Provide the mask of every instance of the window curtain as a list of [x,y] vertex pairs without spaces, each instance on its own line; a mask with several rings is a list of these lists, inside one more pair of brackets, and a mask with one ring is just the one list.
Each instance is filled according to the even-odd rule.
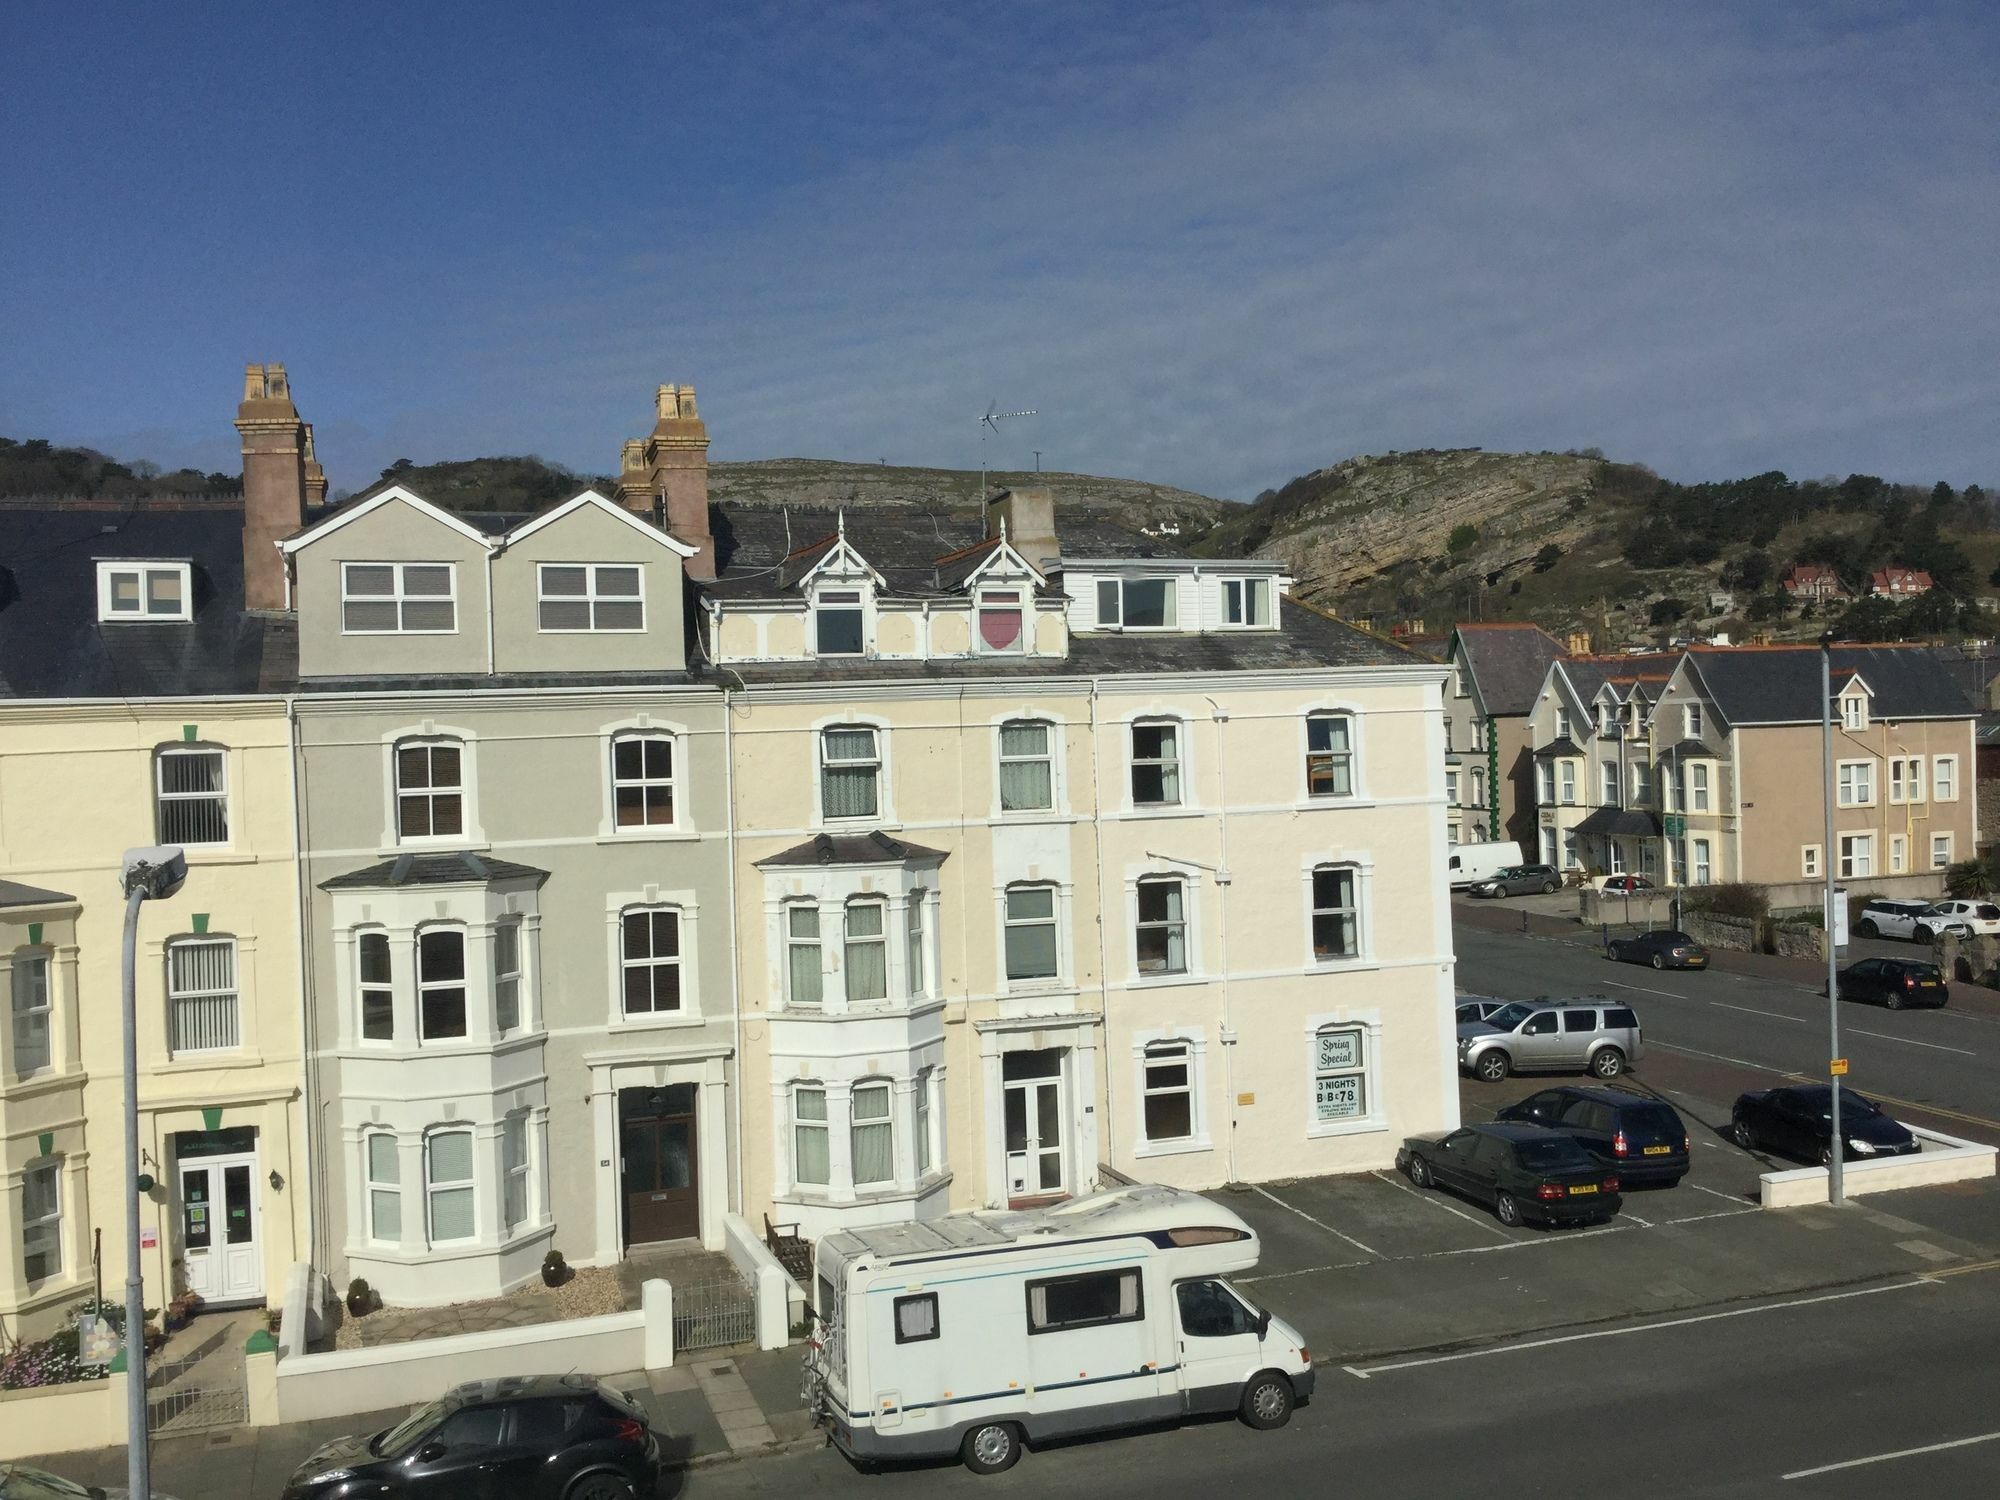
[[1039,724],[1008,724],[1001,729],[1001,803],[1004,811],[1043,810],[1052,806],[1052,781],[1047,726]]
[[856,1186],[886,1182],[893,1180],[893,1127],[890,1121],[890,1090],[880,1085],[854,1089],[851,1098],[851,1141],[853,1180]]
[[850,1001],[877,1000],[887,998],[886,945],[883,939],[883,907],[877,904],[867,903],[848,907],[846,914],[846,998]]
[[170,987],[172,995],[172,1049],[178,1051],[229,1049],[238,1046],[238,1019],[235,986],[235,951],[233,941],[176,943],[169,951]]
[[796,1006],[818,1006],[822,1001],[822,981],[819,918],[817,908],[797,904],[788,910],[788,929],[789,1001]]
[[825,1092],[818,1088],[799,1088],[794,1090],[794,1177],[798,1184],[824,1186],[830,1182],[830,1165]]
[[400,1192],[400,1167],[396,1140],[393,1136],[378,1133],[368,1136],[368,1177],[370,1186],[371,1236],[376,1241],[399,1242],[401,1235]]
[[1054,919],[1054,893],[1045,887],[1010,891],[1007,896],[1007,923],[1005,935],[1006,971],[1008,979],[1052,978],[1058,973],[1056,930]]
[[875,730],[866,727],[825,729],[822,739],[824,815],[831,818],[872,816],[878,811],[877,782],[879,769]]
[[429,1174],[431,1185],[431,1237],[434,1242],[472,1238],[476,1232],[474,1206],[472,1137],[470,1132],[456,1131],[434,1135],[428,1142]]

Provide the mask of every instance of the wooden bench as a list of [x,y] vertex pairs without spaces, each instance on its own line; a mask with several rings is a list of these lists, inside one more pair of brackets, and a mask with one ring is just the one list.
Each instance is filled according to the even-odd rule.
[[800,1233],[797,1224],[773,1224],[767,1212],[763,1217],[767,1246],[785,1269],[802,1287],[810,1288],[812,1260],[811,1245]]

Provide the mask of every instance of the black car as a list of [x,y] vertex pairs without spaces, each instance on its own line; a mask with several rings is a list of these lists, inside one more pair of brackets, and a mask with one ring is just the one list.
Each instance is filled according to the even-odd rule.
[[508,1378],[463,1384],[413,1412],[399,1424],[368,1437],[344,1437],[323,1446],[297,1468],[283,1492],[283,1500],[358,1500],[361,1496],[394,1495],[415,1500],[632,1500],[656,1491],[661,1450],[644,1412],[622,1395],[583,1375]]
[[[1744,1093],[1732,1108],[1732,1133],[1739,1144],[1750,1150],[1767,1150],[1826,1165],[1832,1160],[1831,1087],[1822,1085],[1800,1085]],[[1844,1160],[1860,1160],[1915,1153],[1920,1147],[1910,1132],[1858,1092],[1841,1089],[1841,1126],[1845,1143]]]
[[1398,1152],[1397,1164],[1418,1188],[1440,1186],[1492,1207],[1502,1223],[1510,1226],[1533,1220],[1550,1226],[1608,1221],[1620,1209],[1620,1178],[1601,1167],[1570,1137],[1535,1124],[1495,1123],[1462,1128],[1440,1137],[1409,1137]]
[[1865,958],[1838,972],[1839,999],[1875,1001],[1892,1010],[1915,1006],[1944,1007],[1949,1001],[1949,989],[1939,965],[1923,961],[1894,958]]
[[1598,1161],[1616,1168],[1622,1184],[1676,1185],[1690,1168],[1691,1142],[1685,1126],[1673,1107],[1656,1098],[1623,1090],[1580,1086],[1558,1086],[1537,1093],[1498,1112],[1498,1121],[1544,1125],[1572,1138]]
[[1647,964],[1658,970],[1670,968],[1706,969],[1709,959],[1708,950],[1686,933],[1673,930],[1654,930],[1628,937],[1612,939],[1607,946],[1607,956],[1618,961]]

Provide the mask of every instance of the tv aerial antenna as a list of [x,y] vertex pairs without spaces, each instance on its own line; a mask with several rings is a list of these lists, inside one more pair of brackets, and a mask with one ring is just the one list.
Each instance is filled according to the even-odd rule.
[[979,493],[980,504],[984,505],[986,497],[988,465],[986,443],[988,432],[998,435],[1000,422],[1013,419],[1031,417],[1038,413],[1034,409],[1012,412],[998,412],[997,401],[990,402],[987,411],[979,420],[981,447],[981,481]]

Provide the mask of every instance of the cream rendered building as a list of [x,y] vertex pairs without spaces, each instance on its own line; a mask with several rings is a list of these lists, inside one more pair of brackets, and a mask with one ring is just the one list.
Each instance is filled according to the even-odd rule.
[[1403,1133],[1456,1124],[1450,930],[1431,852],[1443,841],[1441,669],[1289,601],[1276,563],[1199,561],[1119,528],[1081,521],[1058,528],[1047,490],[999,496],[985,531],[958,519],[733,511],[703,620],[713,663],[728,688],[743,1044],[745,1203],[814,1237],[838,1225],[917,1219],[964,1207],[1031,1203],[1091,1189],[1104,1171],[1190,1186],[1387,1166]]

